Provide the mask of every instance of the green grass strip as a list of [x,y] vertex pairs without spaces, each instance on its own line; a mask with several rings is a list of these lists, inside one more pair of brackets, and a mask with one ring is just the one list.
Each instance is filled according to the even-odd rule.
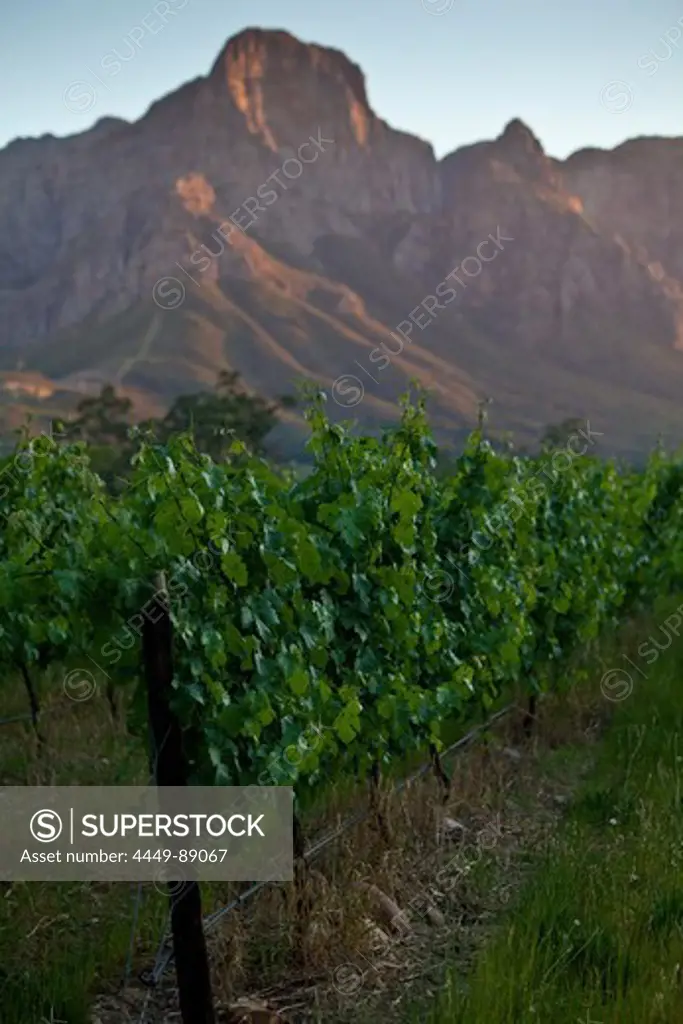
[[595,766],[579,790],[562,827],[550,839],[538,867],[468,979],[453,970],[429,1020],[433,1024],[613,1024],[674,1024],[683,1021],[683,809],[681,805],[683,762],[683,649],[680,645],[660,656],[636,684],[633,694],[616,706],[614,718],[597,748]]

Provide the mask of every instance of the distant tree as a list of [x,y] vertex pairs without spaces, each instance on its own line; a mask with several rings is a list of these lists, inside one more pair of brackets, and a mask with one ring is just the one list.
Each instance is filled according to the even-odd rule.
[[[292,396],[283,396],[278,402],[272,403],[257,395],[249,394],[241,384],[237,372],[223,371],[219,375],[215,390],[177,397],[165,417],[147,420],[143,425],[158,442],[165,443],[173,435],[187,431],[192,433],[198,448],[218,460],[226,453],[233,439],[242,440],[252,450],[262,452],[264,438],[278,421],[277,409],[291,407],[296,404]],[[113,386],[105,385],[98,396],[84,398],[78,405],[75,418],[65,424],[63,436],[68,440],[84,440],[87,444],[92,467],[112,489],[116,489],[128,474],[135,443],[127,434],[132,420],[132,402],[127,398],[117,395]]]
[[132,402],[127,398],[117,395],[113,386],[105,384],[98,395],[82,399],[78,405],[75,418],[65,423],[62,435],[66,440],[81,440],[87,443],[91,466],[110,488],[115,488],[117,479],[125,477],[133,450],[133,443],[128,437],[128,429],[131,424]]
[[113,385],[105,385],[98,396],[84,398],[77,406],[77,417],[65,425],[65,435],[71,439],[84,440],[92,445],[119,445],[126,442],[132,409],[132,402],[127,398],[117,396]]
[[258,395],[250,394],[241,383],[237,372],[224,370],[220,372],[214,391],[182,396],[177,398],[164,418],[147,424],[161,442],[167,440],[171,435],[186,431],[192,431],[197,447],[217,460],[223,457],[234,439],[242,440],[253,451],[262,452],[264,439],[278,422],[278,410],[295,405],[295,399],[290,396],[283,396],[276,402],[270,402]]
[[586,430],[587,424],[586,420],[574,417],[566,419],[557,424],[547,426],[541,439],[541,448],[546,451],[565,447],[573,435]]

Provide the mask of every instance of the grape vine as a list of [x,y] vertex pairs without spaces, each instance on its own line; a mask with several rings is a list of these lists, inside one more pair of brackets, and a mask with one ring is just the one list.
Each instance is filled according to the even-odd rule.
[[[586,444],[528,458],[495,451],[478,426],[447,479],[440,478],[422,399],[404,401],[400,423],[377,439],[328,421],[321,396],[308,408],[312,468],[303,480],[275,469],[235,441],[225,461],[215,462],[184,433],[160,444],[140,434],[127,489],[112,495],[91,468],[85,442],[63,443],[38,452],[26,436],[0,467],[0,662],[6,671],[40,672],[47,664],[83,665],[84,653],[122,687],[140,674],[140,638],[145,617],[155,612],[155,574],[166,574],[175,641],[173,707],[183,726],[183,740],[195,783],[294,785],[299,795],[339,773],[362,773],[424,747],[440,750],[444,722],[477,717],[509,687],[534,695],[553,677],[552,667],[631,611],[680,583],[683,463],[656,450],[641,471],[594,457]],[[142,701],[133,702],[132,723],[143,728]]]

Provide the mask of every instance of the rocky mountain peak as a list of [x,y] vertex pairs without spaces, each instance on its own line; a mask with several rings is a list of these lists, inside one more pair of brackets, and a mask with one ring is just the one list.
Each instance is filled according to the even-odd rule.
[[510,121],[505,127],[497,140],[511,150],[516,149],[531,154],[542,154],[543,150],[541,144],[538,139],[532,131],[522,120],[515,118]]
[[460,148],[444,158],[441,165],[446,196],[458,189],[463,178],[483,178],[501,183],[522,182],[553,190],[561,189],[561,177],[551,159],[547,157],[539,140],[524,122],[517,118],[510,121],[498,137],[493,140]]
[[[476,414],[478,395],[494,395],[509,428],[541,425],[584,410],[599,410],[615,439],[620,432],[635,451],[647,433],[672,431],[680,440],[683,332],[682,139],[637,139],[612,151],[585,151],[566,161],[552,161],[528,126],[514,118],[495,139],[466,146],[437,162],[431,144],[389,126],[369,108],[362,71],[340,51],[301,41],[284,31],[248,29],[228,41],[210,72],[162,98],[133,124],[109,116],[78,136],[17,140],[0,153],[0,378],[25,360],[47,386],[111,380],[127,388],[143,417],[191,387],[208,387],[226,362],[263,394],[281,394],[284,380],[315,379],[324,385],[362,373],[367,394],[360,410],[367,422],[385,423],[404,384],[414,376],[436,392],[442,424],[453,426]],[[395,350],[396,327],[411,343]]]
[[[374,116],[369,106],[363,71],[341,51],[303,42],[286,31],[249,28],[232,37],[221,52],[211,71],[210,78],[224,81],[235,107],[243,114],[250,132],[258,136],[273,150],[278,149],[284,141],[292,143],[287,130],[294,121],[344,115],[350,121],[357,143],[364,144],[367,140]],[[283,113],[288,124],[283,124]]]
[[502,133],[491,144],[489,155],[509,167],[524,180],[555,188],[560,187],[560,178],[551,158],[547,157],[539,140],[529,127],[519,119],[513,119],[505,127]]

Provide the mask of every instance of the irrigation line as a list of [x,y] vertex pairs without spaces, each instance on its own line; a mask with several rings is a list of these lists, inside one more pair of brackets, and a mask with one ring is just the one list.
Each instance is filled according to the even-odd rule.
[[[304,854],[304,861],[309,862],[348,830],[369,817],[374,813],[374,809],[365,809],[351,816],[336,829],[312,845]],[[153,968],[140,974],[140,979],[146,986],[155,987],[175,958],[169,936],[162,943]],[[475,727],[441,753],[441,758],[448,758],[468,744],[478,735],[489,728],[497,721],[519,706],[512,702]],[[267,881],[261,881],[254,884],[247,890],[223,907],[206,916],[203,921],[205,931],[209,931],[222,918],[245,903],[253,896],[267,886],[274,883]],[[393,792],[398,793],[432,769],[432,760],[426,762],[411,775],[400,781],[393,787]]]
[[[18,722],[32,719],[32,716],[30,712],[23,713],[0,719],[0,727]],[[45,713],[41,711],[38,716],[38,721]]]
[[[307,862],[316,856],[332,842],[346,832],[350,828],[366,819],[375,813],[373,808],[365,809],[352,816],[344,822],[333,832],[324,837],[305,852],[304,858]],[[484,722],[475,727],[440,754],[443,759],[449,757],[462,747],[467,745],[477,735],[488,728],[496,721],[508,713],[518,705],[511,703],[499,711]],[[394,793],[398,793],[427,773],[432,767],[431,760],[422,765],[416,772],[397,783],[393,788]]]
[[[38,712],[38,722],[42,718],[51,718],[68,710],[70,711],[88,702],[83,700],[69,700],[68,703],[48,704]],[[0,727],[24,721],[28,721],[32,720],[31,712],[25,712],[10,716],[0,719]],[[137,671],[134,669],[126,672],[127,678],[137,678]],[[98,692],[97,689],[88,700],[88,701],[94,698]]]
[[[46,718],[52,718],[67,711],[72,711],[75,706],[84,703],[83,701],[72,701],[68,704],[62,704],[53,705],[39,711],[37,717],[38,722]],[[0,719],[0,727],[20,722],[33,720],[30,712],[26,712]]]
[[[38,723],[41,719],[54,717],[68,710],[71,711],[76,704],[83,703],[82,701],[73,701],[67,704],[48,705],[45,709],[41,709],[38,713],[37,718]],[[19,722],[32,720],[32,716],[31,712],[26,712],[4,718],[0,718],[0,727],[11,724],[15,724]]]

